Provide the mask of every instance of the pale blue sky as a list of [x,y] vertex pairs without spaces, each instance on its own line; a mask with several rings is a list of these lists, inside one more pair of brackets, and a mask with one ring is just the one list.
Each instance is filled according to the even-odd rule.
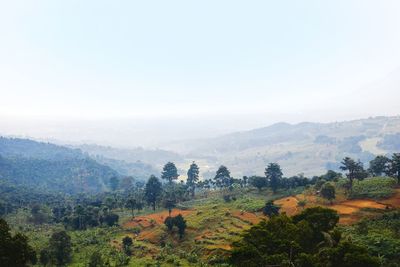
[[[178,117],[248,114],[262,114],[278,120],[300,121],[305,120],[317,120],[322,121],[373,115],[399,115],[400,86],[389,80],[390,93],[384,98],[377,96],[385,91],[368,89],[374,83],[400,74],[400,1],[352,1],[348,0],[338,1],[161,1],[22,1],[0,1],[0,113],[3,117],[44,118],[119,118]],[[367,96],[357,101],[360,95]]]

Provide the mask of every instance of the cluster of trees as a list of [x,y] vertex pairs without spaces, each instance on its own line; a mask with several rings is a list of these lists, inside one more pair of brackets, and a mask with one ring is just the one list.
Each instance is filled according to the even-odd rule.
[[361,180],[369,176],[380,176],[384,175],[396,178],[400,185],[400,153],[394,153],[391,158],[381,155],[370,161],[368,170],[364,169],[362,162],[358,161],[348,157],[345,157],[341,163],[342,165],[340,169],[347,172],[347,176],[349,180],[349,186],[351,190],[353,182],[356,179]]
[[271,215],[270,221],[264,221],[252,227],[243,234],[241,240],[232,244],[233,249],[229,260],[232,265],[237,266],[288,266],[311,267],[316,266],[371,267],[380,266],[379,258],[369,255],[367,249],[357,245],[348,240],[342,238],[342,235],[336,227],[339,217],[336,211],[320,207],[308,208],[301,213],[291,218],[284,214],[278,215]]
[[1,266],[7,266],[24,267],[29,264],[35,264],[39,261],[40,265],[46,266],[50,264],[54,266],[63,266],[71,261],[72,245],[70,236],[64,231],[54,232],[50,238],[48,247],[40,251],[38,256],[35,251],[28,243],[28,239],[25,235],[18,233],[13,236],[10,232],[10,228],[6,221],[0,218],[0,262]]
[[[359,160],[357,161],[349,157],[345,157],[341,162],[340,169],[346,172],[346,177],[348,178],[348,182],[345,186],[346,190],[351,194],[353,190],[353,185],[355,180],[362,180],[368,177],[381,176],[395,177],[400,185],[400,153],[394,153],[391,158],[381,155],[377,156],[369,162],[369,168],[365,170],[363,163]],[[311,184],[314,184],[316,189],[321,196],[331,202],[335,197],[335,186],[330,182],[336,182],[343,177],[341,173],[336,172],[330,169],[325,175],[320,176],[316,176],[311,179]]]
[[28,243],[28,239],[25,235],[18,233],[13,236],[10,231],[10,228],[6,221],[0,218],[0,262],[2,266],[7,266],[24,267],[27,263],[36,264],[37,260],[36,253],[33,249]]
[[72,246],[71,237],[66,233],[68,232],[61,230],[63,231],[54,232],[50,238],[48,247],[40,251],[39,262],[44,266],[48,265],[48,264],[56,266],[63,266],[70,262],[72,258]]

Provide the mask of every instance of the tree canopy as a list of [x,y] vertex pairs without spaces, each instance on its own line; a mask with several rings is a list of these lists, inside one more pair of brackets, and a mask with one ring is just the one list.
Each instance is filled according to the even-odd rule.
[[177,169],[174,163],[170,162],[169,162],[164,165],[163,170],[161,176],[161,178],[171,183],[178,178],[179,175],[178,174]]

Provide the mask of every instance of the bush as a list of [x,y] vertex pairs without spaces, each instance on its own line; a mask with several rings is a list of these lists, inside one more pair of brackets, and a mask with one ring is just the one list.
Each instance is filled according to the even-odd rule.
[[364,198],[381,199],[390,197],[394,192],[394,187],[396,183],[395,179],[386,177],[375,177],[371,178],[368,178],[361,181],[354,181],[353,188],[349,198]]

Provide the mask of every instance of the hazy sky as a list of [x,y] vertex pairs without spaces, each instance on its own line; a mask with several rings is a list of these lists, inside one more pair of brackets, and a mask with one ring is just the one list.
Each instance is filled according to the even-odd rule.
[[[393,94],[379,99],[380,90],[364,89],[374,84],[400,73],[400,0],[370,1],[365,0],[355,1],[231,1],[70,1],[13,1],[0,2],[0,118],[71,119],[150,118],[226,116],[261,114],[255,121],[261,122],[266,116],[265,122],[284,120],[292,121],[313,120],[322,121],[373,115],[399,115],[400,83],[388,82]],[[366,96],[359,100],[360,95]]]

